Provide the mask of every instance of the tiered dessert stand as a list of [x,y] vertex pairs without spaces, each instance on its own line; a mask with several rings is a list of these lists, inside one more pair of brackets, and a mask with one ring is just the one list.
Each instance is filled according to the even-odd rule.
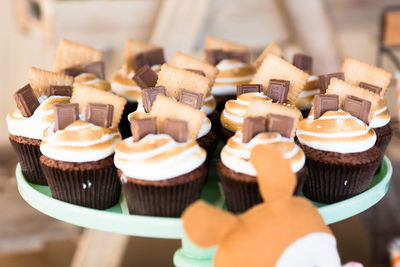
[[[216,248],[204,249],[197,247],[186,238],[182,226],[181,218],[169,218],[146,216],[130,215],[128,211],[125,199],[122,193],[119,203],[110,209],[104,210],[96,210],[75,205],[53,199],[48,186],[35,185],[27,182],[22,173],[19,165],[17,165],[16,174],[19,192],[26,202],[41,212],[54,218],[76,225],[87,228],[127,235],[156,238],[178,239],[182,239],[182,248],[177,251],[174,256],[174,264],[179,267],[194,266],[202,267],[208,266],[212,266],[212,261]],[[380,170],[374,177],[369,189],[363,193],[346,200],[332,204],[328,204],[314,203],[323,217],[326,223],[329,224],[337,222],[353,216],[369,208],[381,200],[388,190],[392,173],[392,167],[389,159],[385,156]],[[209,178],[201,197],[214,205],[224,208],[224,197],[215,172],[215,168],[211,168]]]

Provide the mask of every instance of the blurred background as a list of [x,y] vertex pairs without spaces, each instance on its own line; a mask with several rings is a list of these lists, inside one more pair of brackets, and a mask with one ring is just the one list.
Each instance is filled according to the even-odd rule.
[[[384,7],[400,4],[399,0],[245,0],[80,0],[1,0],[0,5],[0,86],[0,115],[2,126],[0,132],[0,266],[70,266],[75,254],[77,245],[82,236],[82,229],[42,215],[24,202],[17,192],[14,174],[16,159],[9,143],[5,116],[15,106],[11,96],[15,90],[23,86],[28,68],[33,65],[45,69],[51,69],[57,43],[62,37],[96,47],[105,51],[106,69],[108,75],[119,68],[123,61],[122,51],[125,38],[139,39],[164,46],[168,60],[177,49],[201,57],[205,35],[210,34],[247,45],[252,49],[254,59],[271,41],[276,41],[284,50],[287,59],[291,60],[293,53],[302,52],[313,56],[315,74],[338,72],[344,57],[348,55],[375,65],[380,55],[381,14]],[[378,205],[364,213],[331,226],[338,240],[338,246],[344,262],[351,260],[362,262],[366,266],[390,266],[387,247],[393,238],[400,236],[400,174],[400,138],[397,124],[399,95],[394,78],[387,94],[387,99],[396,133],[386,155],[392,160],[394,171],[390,192]],[[120,266],[172,266],[172,255],[180,245],[179,241],[130,237],[127,248],[121,251]],[[382,67],[394,73],[398,67],[386,56],[382,56]],[[395,38],[400,46],[400,32],[394,32]],[[400,26],[400,15],[394,23]]]

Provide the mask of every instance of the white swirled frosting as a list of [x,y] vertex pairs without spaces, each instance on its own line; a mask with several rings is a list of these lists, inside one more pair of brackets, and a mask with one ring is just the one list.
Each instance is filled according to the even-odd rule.
[[318,150],[328,151],[342,153],[356,153],[365,151],[373,147],[376,141],[376,135],[374,130],[360,120],[341,110],[325,112],[322,116],[315,120],[314,121],[313,109],[312,109],[308,118],[301,120],[298,124],[296,134],[299,141],[303,144]]
[[[140,102],[136,111],[129,114],[128,115],[128,119],[130,123],[134,118],[143,118],[150,117],[150,114],[145,112],[145,111],[142,104]],[[211,131],[212,125],[210,120],[208,117],[204,117],[202,125],[197,136],[197,138],[200,138],[206,135]]]
[[282,152],[283,156],[290,161],[291,168],[294,173],[298,172],[305,164],[305,156],[303,151],[295,144],[293,140],[283,137],[279,133],[273,132],[264,132],[257,135],[247,143],[242,143],[242,131],[238,130],[228,141],[221,151],[221,162],[227,167],[237,172],[252,176],[257,176],[257,173],[250,161],[251,152],[254,147],[260,144],[270,144]]
[[374,113],[369,125],[372,128],[377,128],[382,127],[386,125],[390,122],[391,118],[389,111],[385,102],[384,99],[381,99],[379,103],[378,108]]
[[48,128],[40,147],[41,153],[51,159],[69,162],[87,162],[101,160],[113,154],[115,145],[121,140],[121,136],[117,128],[118,127],[106,128],[97,126],[85,121],[77,120],[62,130],[54,132],[52,128]]
[[318,76],[315,75],[311,75],[313,76],[310,76],[302,92],[301,92],[296,100],[295,104],[297,108],[302,109],[309,109],[311,108],[313,104],[313,100],[315,95],[320,93]]
[[54,104],[64,104],[69,103],[70,97],[60,96],[52,96],[48,98],[44,95],[39,98],[40,106],[34,111],[33,115],[29,117],[24,117],[18,108],[16,108],[8,114],[6,119],[9,133],[16,136],[21,136],[29,138],[42,140],[44,135],[45,130],[50,127],[54,120],[54,116],[53,107]]
[[254,75],[255,69],[250,64],[241,62],[241,61],[234,59],[223,59],[215,66],[219,69],[219,73],[212,88],[212,94],[217,96],[224,95],[236,95],[236,88],[237,84],[242,84],[249,83],[252,79]]
[[125,139],[118,143],[115,149],[114,163],[123,173],[127,177],[145,180],[152,180],[152,181],[169,179],[191,172],[203,164],[206,158],[206,151],[198,145],[196,141],[190,140],[183,143],[178,143],[168,135],[164,134],[150,134],[135,143],[132,137]]
[[82,73],[80,74],[74,78],[74,83],[73,85],[75,86],[80,84],[93,87],[104,91],[109,91],[111,88],[111,86],[109,82],[96,76],[96,75],[89,73]]

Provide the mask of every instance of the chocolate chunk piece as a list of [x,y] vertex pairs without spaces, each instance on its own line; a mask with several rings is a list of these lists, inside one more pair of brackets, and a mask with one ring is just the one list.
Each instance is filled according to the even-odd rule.
[[143,106],[146,112],[150,112],[151,108],[152,105],[156,98],[158,94],[162,94],[162,95],[166,96],[166,88],[162,86],[157,86],[159,87],[155,87],[147,88],[142,90],[142,98]]
[[61,130],[65,128],[73,122],[79,119],[79,104],[75,103],[70,103],[72,104],[56,104],[53,106],[55,123],[54,130],[55,131]]
[[149,134],[157,134],[157,130],[156,117],[148,117],[150,118],[133,119],[131,123],[131,130],[134,141],[137,142],[144,137]]
[[237,86],[236,95],[237,97],[242,94],[254,92],[262,92],[263,88],[262,84],[238,84]]
[[272,99],[273,102],[282,103],[284,103],[287,99],[287,97],[289,89],[290,81],[285,80],[271,79],[269,82],[267,93],[267,96]]
[[312,57],[304,54],[298,53],[293,56],[293,65],[300,69],[309,73],[313,72],[312,71]]
[[72,66],[74,67],[70,67],[62,70],[61,72],[66,75],[72,76],[73,77],[77,76],[82,73],[82,69],[81,66]]
[[339,72],[337,73],[333,73],[324,75],[320,75],[319,77],[320,89],[320,93],[323,94],[325,93],[330,83],[330,79],[334,77],[344,81],[344,74],[343,72]]
[[102,61],[98,61],[94,62],[91,62],[83,64],[82,65],[82,72],[89,73],[93,74],[102,79],[105,79],[105,69],[104,62]]
[[49,90],[49,96],[66,96],[71,97],[72,95],[72,88],[71,86],[57,85],[50,85]]
[[182,103],[186,104],[193,107],[197,109],[200,109],[202,104],[203,98],[203,94],[194,92],[184,89],[180,89],[178,95],[178,101]]
[[111,126],[112,124],[113,115],[114,109],[113,105],[100,103],[90,103],[87,105],[86,112],[86,120],[98,126],[107,128]]
[[360,82],[359,85],[359,87],[366,89],[373,92],[373,93],[380,94],[382,90],[382,88],[368,83],[362,82]]
[[165,133],[169,135],[177,142],[186,142],[188,138],[188,122],[184,120],[173,119],[167,118],[164,123],[164,133]]
[[131,65],[132,69],[136,72],[140,70],[139,69],[146,65],[149,65],[149,63],[146,58],[144,54],[143,53],[139,53],[141,54],[138,54],[131,59]]
[[214,65],[216,65],[222,60],[226,58],[225,52],[223,50],[219,49],[207,49],[209,50],[205,50],[206,58],[207,63]]
[[133,78],[133,80],[137,83],[139,87],[144,88],[153,87],[156,85],[158,77],[157,73],[152,70],[149,66],[150,65],[145,65],[136,72]]
[[250,55],[249,51],[237,51],[231,50],[233,51],[227,51],[225,57],[225,58],[230,59],[236,59],[242,61],[240,62],[249,63],[250,61]]
[[136,56],[131,59],[131,66],[134,70],[136,72],[141,68],[146,65],[152,66],[155,65],[161,65],[165,63],[164,52],[162,48],[158,48],[160,49],[155,49],[142,53],[137,54]]
[[28,117],[32,116],[37,107],[39,107],[40,104],[30,84],[25,85],[25,86],[14,93],[14,99],[19,110],[24,117]]
[[281,115],[273,114],[269,114],[267,121],[267,128],[268,132],[276,132],[280,133],[283,137],[291,138],[291,134],[294,126],[294,119],[291,117]]
[[337,111],[339,107],[339,99],[338,95],[330,94],[325,94],[323,95],[319,94],[314,96],[314,119],[318,119],[321,116],[326,112],[329,111]]
[[258,117],[248,117],[244,119],[242,130],[242,142],[244,143],[248,143],[253,137],[262,132],[266,132],[266,118],[261,116],[256,116]]
[[371,102],[364,99],[353,96],[346,96],[343,106],[343,110],[349,113],[353,116],[356,117],[365,123],[368,123],[368,119],[371,106]]
[[198,75],[206,76],[204,72],[201,70],[186,68],[184,69],[198,74],[200,74]]

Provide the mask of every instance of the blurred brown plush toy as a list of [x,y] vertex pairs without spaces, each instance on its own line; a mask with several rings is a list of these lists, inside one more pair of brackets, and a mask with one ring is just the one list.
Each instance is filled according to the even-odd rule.
[[336,246],[336,240],[315,207],[309,201],[304,198],[292,196],[295,185],[296,178],[291,169],[288,161],[282,156],[280,152],[268,145],[259,145],[252,150],[250,159],[258,174],[258,181],[261,194],[265,202],[257,205],[239,216],[221,210],[202,201],[198,201],[187,208],[182,217],[184,228],[190,240],[199,246],[204,248],[218,245],[214,260],[214,266],[219,267],[246,267],[260,266],[267,267],[271,266],[288,267],[332,267],[341,266]]

